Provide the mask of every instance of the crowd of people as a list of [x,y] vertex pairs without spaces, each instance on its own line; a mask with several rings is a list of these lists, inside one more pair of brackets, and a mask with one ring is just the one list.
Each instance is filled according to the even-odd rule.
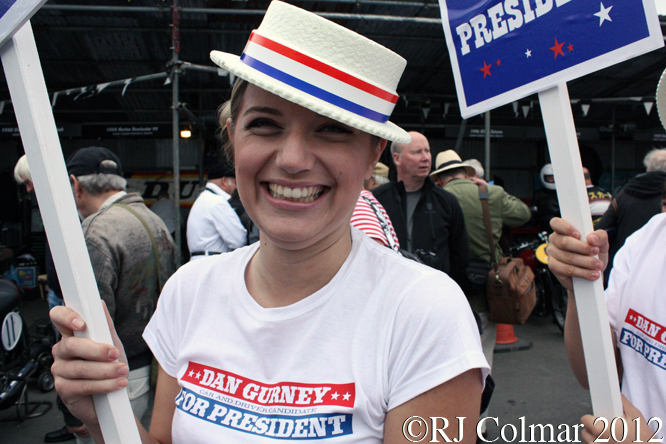
[[[177,270],[172,206],[165,194],[149,210],[138,193],[128,193],[119,157],[104,147],[81,148],[66,160],[68,174],[99,291],[115,333],[115,345],[99,344],[74,334],[86,328],[86,319],[63,304],[54,268],[48,274],[53,295],[51,319],[62,339],[53,347],[53,373],[66,426],[44,437],[46,441],[104,442],[92,396],[127,388],[143,443],[266,442],[271,439],[337,438],[335,442],[405,442],[403,423],[408,417],[469,417],[463,425],[451,421],[447,433],[469,443],[477,441],[474,418],[488,414],[481,397],[492,366],[496,327],[489,319],[485,288],[469,281],[467,268],[477,260],[488,264],[505,254],[500,245],[504,230],[537,220],[551,230],[550,269],[569,291],[565,342],[572,369],[584,387],[587,383],[572,278],[600,279],[614,256],[606,297],[620,370],[627,422],[640,417],[645,441],[649,428],[645,418],[664,417],[666,392],[664,341],[650,332],[666,329],[666,317],[659,296],[666,284],[665,215],[657,215],[666,205],[666,150],[652,150],[645,159],[647,170],[612,196],[586,178],[591,214],[599,229],[585,238],[559,216],[553,167],[545,164],[540,173],[543,189],[533,197],[533,209],[500,186],[487,182],[481,164],[473,159],[464,162],[454,149],[439,152],[433,165],[429,139],[420,132],[406,132],[388,121],[393,107],[380,102],[394,94],[406,61],[396,54],[317,15],[274,1],[240,57],[213,50],[211,60],[237,77],[229,101],[219,108],[219,122],[225,137],[224,157],[208,170],[207,181],[186,219],[189,262]],[[300,72],[267,54],[277,45],[314,59],[329,73],[291,81],[275,72]],[[24,156],[16,166],[16,180],[30,191],[33,182]],[[331,104],[330,97],[346,88],[380,91],[370,100],[365,92]],[[584,440],[591,443],[599,425],[584,417]],[[151,394],[155,400],[149,429],[140,424]],[[335,54],[351,47],[374,57],[336,58]],[[389,180],[390,167],[379,160],[388,143],[396,180]],[[325,75],[334,76],[311,89],[301,86]],[[336,83],[350,76],[354,81],[339,90]],[[320,39],[305,38],[316,28]],[[647,348],[636,350],[636,337]]]

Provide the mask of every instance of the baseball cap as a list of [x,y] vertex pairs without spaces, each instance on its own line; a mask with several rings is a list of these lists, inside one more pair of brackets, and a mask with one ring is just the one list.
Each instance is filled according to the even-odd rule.
[[[78,150],[69,157],[66,163],[68,173],[76,177],[85,175],[96,174],[113,174],[122,176],[122,167],[118,156],[106,148],[102,147],[86,147]],[[113,161],[115,165],[106,164],[102,166],[102,162],[107,160]]]

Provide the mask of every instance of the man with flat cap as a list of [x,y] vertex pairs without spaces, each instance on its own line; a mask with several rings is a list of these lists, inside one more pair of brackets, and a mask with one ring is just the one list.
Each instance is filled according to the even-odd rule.
[[143,330],[153,314],[161,288],[175,270],[176,256],[176,247],[163,221],[146,207],[142,198],[138,193],[127,193],[119,158],[110,150],[100,147],[89,147],[78,150],[67,159],[67,167],[77,209],[82,219],[82,227],[92,266],[101,297],[105,302],[126,352],[130,369],[128,391],[134,413],[140,419],[147,410],[149,395],[152,354],[142,338]]
[[233,165],[227,162],[223,162],[210,168],[208,172],[206,186],[194,203],[189,214],[187,222],[187,241],[190,254],[192,260],[231,251],[246,245],[248,241],[247,231],[237,213],[229,202],[236,189],[235,172]]

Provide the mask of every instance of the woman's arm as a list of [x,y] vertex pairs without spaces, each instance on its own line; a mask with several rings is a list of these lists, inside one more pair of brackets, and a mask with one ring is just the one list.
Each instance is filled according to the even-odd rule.
[[[462,436],[461,444],[472,444],[477,441],[476,430],[480,409],[482,388],[481,369],[471,369],[391,410],[386,415],[384,431],[384,444],[392,444],[413,442],[417,439],[422,438],[427,426],[427,437],[421,442],[430,442],[434,432],[437,439],[444,441],[443,437],[433,429],[438,428],[452,440]],[[432,418],[446,418],[448,426],[444,428],[444,419],[436,419],[434,424]],[[465,419],[460,421],[458,417]]]
[[[103,444],[104,441],[92,398],[93,394],[106,394],[127,387],[129,370],[123,347],[119,340],[107,310],[105,310],[114,345],[97,343],[89,339],[74,336],[74,332],[84,330],[86,326],[82,318],[70,308],[59,306],[53,308],[50,313],[51,320],[62,335],[62,339],[52,349],[54,360],[51,370],[54,377],[56,391],[71,413],[82,421],[90,432],[95,442]],[[168,403],[162,401],[175,390],[171,386],[167,376],[162,378],[162,383],[158,382],[158,392],[156,396],[155,408],[160,418],[165,418],[163,410],[169,408]],[[137,420],[137,425],[144,444],[159,444],[160,442],[149,435]],[[170,443],[171,417],[164,426],[169,428],[168,441],[161,441]],[[175,394],[171,399],[173,416]]]
[[[176,379],[170,376],[159,365],[157,384],[149,436],[152,442],[163,444],[171,444],[172,440],[172,422],[176,406],[174,402],[181,388]],[[147,442],[144,437],[142,432],[142,442]],[[145,429],[141,428],[139,430],[145,432]]]

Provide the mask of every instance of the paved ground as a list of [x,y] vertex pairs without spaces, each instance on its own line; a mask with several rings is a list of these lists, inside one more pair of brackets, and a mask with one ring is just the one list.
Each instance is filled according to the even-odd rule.
[[[499,426],[488,420],[488,440],[497,439],[496,443],[520,441],[521,421],[529,435],[531,424],[552,425],[556,435],[553,442],[557,441],[558,435],[569,430],[572,436],[559,435],[559,441],[570,441],[574,439],[572,426],[577,424],[583,414],[591,412],[589,393],[580,388],[569,368],[560,331],[549,319],[532,317],[526,325],[515,327],[515,334],[522,340],[533,341],[533,347],[528,350],[496,354],[493,372],[497,385],[489,410],[489,416],[498,418]],[[0,421],[9,421],[0,423],[0,444],[33,444],[42,443],[44,434],[62,426],[61,416],[55,407],[45,415],[20,422],[15,420],[15,409],[11,408],[0,411]],[[45,301],[36,300],[27,303],[20,311],[29,324],[47,317]],[[55,401],[55,392],[43,394],[32,383],[28,394],[31,401],[42,400]],[[515,426],[519,434],[514,439],[511,425]],[[532,442],[540,442],[540,431],[538,433]],[[546,435],[543,442],[551,439],[550,435]],[[531,441],[528,434],[523,442]],[[502,427],[504,431],[503,438],[501,433]]]

